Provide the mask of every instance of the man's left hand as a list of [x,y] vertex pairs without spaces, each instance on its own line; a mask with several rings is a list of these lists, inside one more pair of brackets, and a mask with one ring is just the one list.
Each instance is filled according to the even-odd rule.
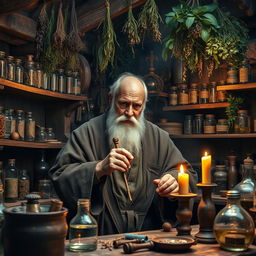
[[157,185],[156,192],[161,196],[166,197],[170,196],[170,193],[175,193],[179,191],[179,186],[177,180],[170,174],[165,174],[161,179],[157,179],[153,180],[153,183]]

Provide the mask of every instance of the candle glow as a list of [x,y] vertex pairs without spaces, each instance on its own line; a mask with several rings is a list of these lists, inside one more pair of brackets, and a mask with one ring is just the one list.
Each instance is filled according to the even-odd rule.
[[188,174],[184,172],[184,168],[182,164],[180,167],[180,172],[178,174],[178,178],[179,190],[179,194],[188,194],[189,192],[189,176]]
[[211,182],[211,155],[208,155],[206,151],[205,154],[201,159],[202,171],[202,183],[206,183],[210,184]]

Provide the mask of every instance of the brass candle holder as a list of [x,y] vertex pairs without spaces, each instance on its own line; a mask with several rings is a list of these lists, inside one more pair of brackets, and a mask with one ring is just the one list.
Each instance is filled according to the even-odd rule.
[[199,232],[194,236],[196,237],[198,242],[203,243],[216,243],[216,241],[215,237],[213,233],[213,228],[214,220],[216,213],[215,205],[212,200],[212,189],[218,185],[214,183],[200,183],[196,185],[202,190],[202,194],[201,199],[199,203],[197,213],[199,225]]
[[190,223],[192,216],[192,210],[190,207],[190,199],[196,197],[197,195],[198,194],[190,193],[186,194],[172,193],[171,196],[178,199],[178,208],[176,212],[176,216],[178,223],[176,227],[177,231],[177,236],[191,236],[191,232],[192,228],[191,229]]

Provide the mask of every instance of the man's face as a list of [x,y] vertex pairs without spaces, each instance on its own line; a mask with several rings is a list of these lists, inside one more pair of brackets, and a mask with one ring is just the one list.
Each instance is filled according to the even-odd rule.
[[133,77],[127,77],[122,80],[119,92],[116,98],[115,107],[116,112],[117,116],[121,116],[124,115],[128,120],[121,121],[128,124],[130,123],[129,119],[133,117],[137,120],[138,120],[143,109],[145,97],[144,87],[143,86],[139,80]]

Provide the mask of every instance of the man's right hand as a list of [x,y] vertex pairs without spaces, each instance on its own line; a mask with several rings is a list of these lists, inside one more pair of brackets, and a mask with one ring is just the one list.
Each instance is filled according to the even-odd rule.
[[123,148],[113,148],[110,152],[106,157],[106,158],[96,164],[96,176],[98,179],[105,175],[109,175],[114,171],[127,172],[131,167],[130,163],[134,158],[132,154],[130,152]]

